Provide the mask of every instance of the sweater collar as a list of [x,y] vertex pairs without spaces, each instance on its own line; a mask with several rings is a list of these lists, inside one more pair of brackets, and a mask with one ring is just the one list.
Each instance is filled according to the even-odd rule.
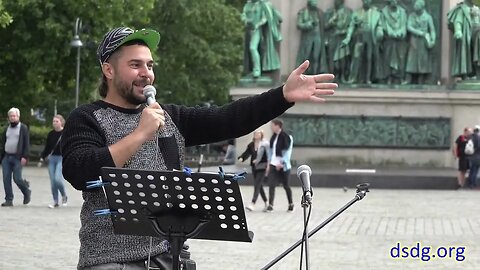
[[144,103],[137,108],[133,109],[120,107],[102,100],[98,100],[98,101],[94,102],[101,107],[106,108],[110,108],[123,113],[130,114],[137,114],[141,112],[142,112],[145,107]]

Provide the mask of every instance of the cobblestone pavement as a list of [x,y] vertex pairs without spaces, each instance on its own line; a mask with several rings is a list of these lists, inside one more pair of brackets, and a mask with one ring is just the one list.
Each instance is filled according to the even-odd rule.
[[[310,269],[480,269],[480,210],[480,191],[371,190],[364,200],[356,203],[310,239]],[[68,183],[69,205],[58,209],[47,209],[51,199],[49,179],[45,168],[26,167],[23,172],[33,188],[32,201],[28,206],[21,205],[22,195],[15,186],[14,208],[0,208],[0,270],[19,269],[75,269],[78,258],[78,247],[79,213],[82,201],[80,192],[73,190]],[[247,212],[248,228],[256,234],[253,243],[195,240],[189,240],[193,259],[197,261],[197,269],[260,269],[301,237],[304,212],[298,206],[302,189],[294,187],[293,192],[297,207],[293,213],[286,213],[287,204],[284,190],[280,186],[277,190],[275,212],[265,213],[259,211]],[[309,228],[313,229],[329,216],[353,198],[355,194],[354,190],[316,188]],[[297,249],[270,269],[299,269],[300,250]],[[414,258],[392,258],[391,252],[395,257],[397,243],[402,247],[421,247],[418,256],[415,248],[409,252]],[[251,186],[241,186],[245,203],[249,202],[253,190]],[[422,254],[426,247],[431,247],[430,254]],[[3,187],[0,193],[3,202]]]

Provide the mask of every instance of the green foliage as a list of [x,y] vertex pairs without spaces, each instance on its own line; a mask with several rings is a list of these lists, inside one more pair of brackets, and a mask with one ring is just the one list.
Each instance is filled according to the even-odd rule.
[[[153,0],[133,1],[104,0],[100,1],[89,0],[81,1],[72,0],[56,1],[30,0],[3,0],[4,6],[15,19],[9,27],[0,30],[1,41],[8,40],[0,43],[0,88],[2,95],[0,102],[0,116],[6,116],[6,111],[13,106],[17,107],[23,112],[28,112],[32,108],[47,108],[47,115],[53,115],[53,109],[54,99],[58,100],[58,112],[67,115],[74,105],[75,87],[76,50],[70,46],[74,31],[75,17],[81,17],[85,29],[79,34],[85,46],[81,50],[81,57],[80,104],[89,101],[95,92],[100,72],[99,66],[96,60],[96,48],[104,33],[114,26],[125,25],[139,26],[148,23],[148,18],[145,13],[153,8]],[[28,122],[26,118],[22,114],[22,121]]]
[[9,14],[8,12],[4,11],[4,9],[3,5],[2,0],[0,0],[0,28],[4,28],[7,26],[11,23],[12,23],[13,19]]
[[52,129],[53,128],[42,126],[31,126],[29,127],[30,139],[30,144],[33,145],[43,145],[46,143],[46,139],[48,134]]
[[243,7],[247,1],[243,0],[225,0],[226,4],[230,5],[234,7],[241,12],[243,9]]
[[162,10],[162,16],[152,16],[152,24],[161,32],[162,38],[159,46],[156,71],[156,80],[160,90],[158,94],[163,102],[172,102],[192,105],[211,100],[218,104],[222,104],[228,100],[228,89],[238,81],[240,74],[240,67],[242,63],[243,27],[240,20],[240,14],[238,10],[217,0],[188,1],[184,0],[173,1],[167,0],[158,0],[155,6],[155,10]]
[[[76,61],[77,51],[69,45],[74,33],[75,18],[80,17],[84,26],[79,36],[85,45],[81,49],[80,94],[80,105],[98,98],[97,87],[101,72],[96,57],[96,48],[106,32],[114,27],[127,26],[137,29],[147,27],[157,29],[163,35],[159,49],[155,54],[158,64],[155,69],[159,100],[166,102],[173,102],[191,105],[210,100],[220,103],[228,101],[228,88],[238,81],[242,56],[243,32],[236,1],[202,0],[203,1],[169,0],[85,0],[81,1],[71,0],[54,1],[50,0],[0,0],[8,14],[15,19],[8,27],[0,28],[0,106],[0,118],[5,119],[7,110],[13,106],[18,107],[22,112],[22,122],[32,125],[32,117],[27,113],[33,108],[46,109],[47,118],[53,116],[54,101],[58,100],[57,107],[58,112],[66,116],[74,106]],[[0,14],[4,13],[0,7]]]

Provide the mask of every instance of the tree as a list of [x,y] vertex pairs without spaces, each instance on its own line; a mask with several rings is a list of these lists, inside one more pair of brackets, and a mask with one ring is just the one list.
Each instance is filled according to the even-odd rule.
[[[131,25],[133,21],[139,24],[147,24],[149,19],[145,14],[152,9],[154,0],[143,0],[141,6],[135,1],[101,0],[86,0],[82,1],[70,0],[56,1],[34,0],[4,0],[4,6],[15,19],[9,27],[0,30],[0,40],[9,42],[0,42],[0,89],[2,93],[0,101],[0,115],[5,115],[9,107],[16,106],[26,113],[30,108],[45,107],[49,109],[49,115],[53,114],[53,100],[58,99],[59,112],[67,115],[74,105],[76,56],[76,51],[70,45],[73,35],[75,18],[80,17],[83,21],[84,28],[80,36],[85,45],[81,51],[81,65],[80,100],[84,102],[89,99],[95,91],[98,82],[100,71],[96,55],[96,48],[104,33],[114,26],[123,25]],[[22,114],[22,120],[29,122],[26,114]]]
[[225,0],[226,4],[231,5],[233,6],[241,12],[243,9],[243,7],[247,1],[245,0]]
[[[83,25],[80,37],[84,45],[81,50],[80,93],[80,104],[97,99],[97,87],[101,72],[96,56],[96,49],[104,34],[113,27],[128,26],[137,29],[148,27],[158,30],[162,36],[158,51],[154,53],[158,64],[155,68],[159,100],[193,105],[208,100],[220,103],[227,101],[229,88],[239,79],[242,53],[242,27],[240,23],[238,10],[224,1],[214,0],[191,1],[181,0],[172,1],[164,0],[86,0],[82,1],[70,0],[57,1],[47,0],[3,0],[3,6],[15,20],[6,28],[0,28],[0,40],[5,41],[0,43],[0,116],[4,119],[9,108],[13,106],[20,108],[24,112],[29,112],[31,108],[47,108],[46,118],[48,122],[53,113],[54,100],[58,100],[58,112],[67,115],[74,106],[76,58],[76,50],[69,45],[73,37],[75,18],[81,18]],[[23,112],[22,121],[29,122],[28,115]],[[166,96],[163,89],[171,91],[171,95]]]
[[13,21],[13,18],[7,13],[9,12],[4,11],[4,6],[3,8],[2,0],[0,0],[0,28],[4,28],[8,25]]
[[[193,105],[211,100],[218,105],[228,101],[228,89],[238,81],[241,71],[243,43],[243,27],[240,20],[240,13],[234,6],[226,5],[224,1],[212,0],[193,1],[185,0],[172,1],[168,0],[158,0],[151,14],[153,28],[158,28],[161,33],[161,39],[158,52],[156,72],[156,83],[159,89],[156,93],[165,101]],[[161,10],[161,16],[154,16]]]

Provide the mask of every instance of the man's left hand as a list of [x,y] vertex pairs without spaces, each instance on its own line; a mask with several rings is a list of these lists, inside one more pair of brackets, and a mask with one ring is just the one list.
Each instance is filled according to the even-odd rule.
[[283,88],[283,95],[288,102],[310,101],[318,103],[325,102],[324,95],[333,95],[338,84],[330,82],[336,77],[332,74],[327,74],[305,75],[303,74],[309,66],[309,61],[307,60],[290,74]]
[[21,165],[24,166],[27,164],[27,159],[25,158],[21,158]]

